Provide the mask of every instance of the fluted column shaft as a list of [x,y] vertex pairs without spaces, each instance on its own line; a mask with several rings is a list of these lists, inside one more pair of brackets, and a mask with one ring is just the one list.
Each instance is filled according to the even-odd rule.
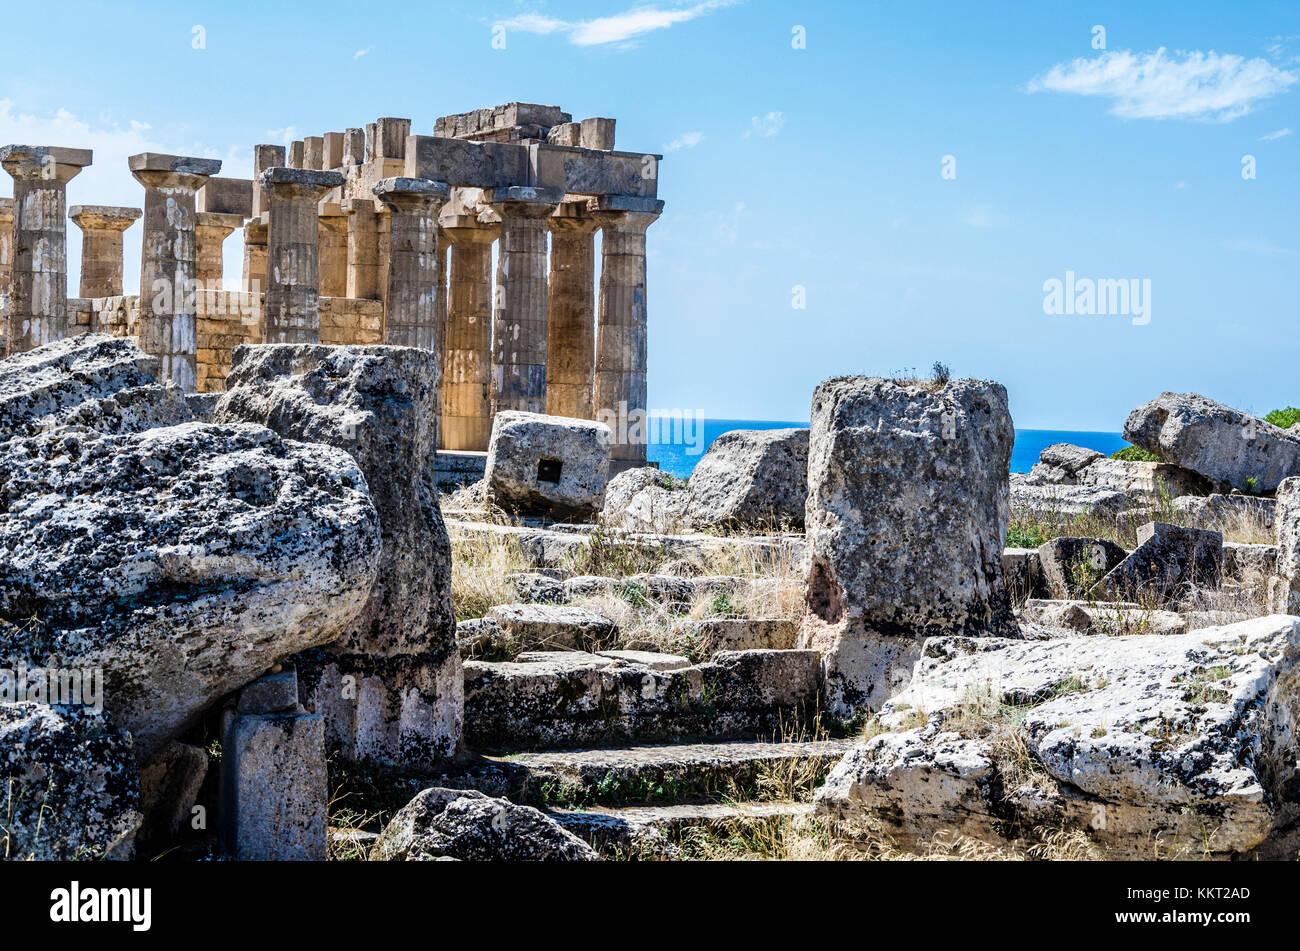
[[145,188],[140,295],[139,342],[142,350],[159,358],[161,379],[175,382],[187,392],[197,391],[196,283],[197,279],[197,252],[195,194],[208,178],[220,171],[221,161],[145,153],[129,158],[130,171]]
[[13,177],[14,209],[7,342],[7,353],[16,354],[66,337],[68,326],[67,301],[66,184],[93,160],[91,151],[12,145],[0,149],[0,165]]
[[565,205],[548,220],[551,234],[547,361],[547,414],[586,419],[594,419],[594,373],[595,334],[594,291],[594,233],[598,226],[596,220]]
[[264,310],[265,327],[262,340],[267,343],[320,343],[318,202],[330,189],[341,186],[344,176],[332,171],[276,168],[265,171],[259,180],[269,199],[270,228],[268,238],[268,282]]
[[440,280],[437,273],[438,212],[450,193],[447,185],[425,179],[405,178],[388,178],[377,183],[372,191],[390,212],[388,277],[386,299],[385,344],[415,347],[438,351],[440,330],[437,299]]
[[68,216],[83,232],[79,297],[90,299],[120,296],[123,292],[123,232],[142,216],[142,209],[128,207],[74,206],[68,210]]
[[223,246],[225,239],[244,224],[242,215],[205,212],[198,212],[196,223],[197,261],[198,278],[205,289],[220,290],[224,274]]
[[617,438],[611,451],[612,460],[643,464],[646,458],[645,425],[636,426],[636,415],[643,419],[648,408],[647,373],[646,231],[662,211],[663,201],[617,196],[606,196],[589,202],[589,209],[602,227],[602,265],[596,341],[595,378],[595,407],[598,420],[605,414],[618,421],[627,420],[627,439]]
[[448,293],[447,329],[444,346],[440,449],[486,451],[491,435],[492,326],[493,311],[491,246],[499,231],[498,227],[477,224],[444,228],[450,245],[451,259]]
[[493,318],[493,413],[508,410],[546,413],[547,324],[548,316],[547,219],[564,195],[560,189],[509,187],[492,190],[488,203],[502,219]]

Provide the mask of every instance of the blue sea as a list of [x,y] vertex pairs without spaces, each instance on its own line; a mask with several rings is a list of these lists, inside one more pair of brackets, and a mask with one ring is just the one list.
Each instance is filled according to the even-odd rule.
[[[700,434],[664,425],[660,427],[659,441],[654,441],[655,431],[651,429],[652,440],[646,449],[649,461],[658,463],[661,469],[681,478],[688,477],[708,446],[725,432],[742,429],[807,428],[808,424],[804,422],[704,419]],[[1017,430],[1010,467],[1010,472],[1027,472],[1038,459],[1042,449],[1055,443],[1066,442],[1097,450],[1108,455],[1128,444],[1119,433],[1046,430]]]

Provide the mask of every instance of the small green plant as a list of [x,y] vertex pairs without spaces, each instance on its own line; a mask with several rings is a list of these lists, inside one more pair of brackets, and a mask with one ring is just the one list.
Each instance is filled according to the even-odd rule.
[[1259,482],[1257,477],[1252,476],[1245,479],[1246,487],[1245,485],[1246,494],[1253,495],[1259,495],[1260,491]]
[[946,385],[949,381],[951,376],[951,372],[948,366],[940,361],[936,361],[932,367],[931,375],[934,382],[941,386]]
[[1014,548],[1037,548],[1049,540],[1049,536],[1042,525],[1032,522],[1026,523],[1012,523],[1007,530],[1006,546]]
[[720,592],[714,596],[710,605],[709,613],[714,616],[730,616],[738,613],[727,592]]
[[1112,453],[1110,458],[1130,462],[1159,462],[1164,461],[1157,455],[1149,451],[1136,446],[1130,445]]
[[1300,408],[1294,407],[1287,407],[1269,412],[1265,417],[1265,421],[1283,429],[1290,429],[1300,422]]

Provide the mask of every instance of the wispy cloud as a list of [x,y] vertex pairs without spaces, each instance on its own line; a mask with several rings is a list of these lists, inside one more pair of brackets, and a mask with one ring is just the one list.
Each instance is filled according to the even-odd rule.
[[1259,101],[1283,93],[1299,79],[1295,73],[1275,67],[1263,58],[1246,59],[1240,56],[1196,51],[1171,55],[1162,47],[1154,52],[1110,51],[1092,59],[1077,59],[1067,64],[1058,64],[1028,83],[1028,92],[1047,91],[1112,99],[1111,113],[1124,118],[1184,119],[1225,122],[1247,115]]
[[645,34],[693,20],[719,9],[740,3],[745,0],[706,0],[689,6],[661,7],[652,4],[635,6],[623,13],[586,20],[568,21],[537,13],[526,13],[496,21],[495,26],[501,26],[505,29],[542,35],[566,34],[570,43],[580,46],[596,46],[625,44]]
[[988,229],[1000,227],[1006,224],[1005,216],[1000,214],[988,206],[978,205],[967,205],[961,216],[961,221],[971,227],[981,229]]
[[1292,249],[1281,247],[1263,238],[1255,237],[1238,237],[1222,242],[1222,247],[1227,250],[1260,256],[1271,257],[1289,255],[1294,253]]
[[772,111],[763,116],[753,116],[751,120],[751,128],[744,133],[745,139],[752,136],[769,137],[776,135],[784,125],[785,121],[783,111]]
[[357,50],[354,54],[354,60],[358,60],[373,51],[373,46],[372,46]]
[[1260,141],[1266,142],[1270,142],[1284,137],[1290,135],[1292,130],[1288,128],[1283,128],[1264,135],[1260,137]]
[[296,127],[291,125],[281,129],[277,129],[267,130],[266,134],[270,143],[277,143],[288,144],[300,137],[300,130]]
[[664,152],[667,153],[675,152],[684,149],[691,149],[698,145],[704,137],[702,132],[694,131],[696,132],[686,132],[676,138],[664,147]]

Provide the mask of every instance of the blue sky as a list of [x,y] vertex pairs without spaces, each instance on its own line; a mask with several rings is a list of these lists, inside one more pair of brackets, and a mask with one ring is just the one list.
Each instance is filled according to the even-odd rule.
[[[430,133],[436,116],[516,99],[557,104],[576,116],[616,116],[619,149],[666,152],[659,189],[667,210],[649,232],[650,394],[652,407],[696,409],[720,418],[806,419],[813,387],[824,377],[851,372],[892,374],[945,361],[955,374],[1003,381],[1021,428],[1118,430],[1129,409],[1166,389],[1195,391],[1258,412],[1300,401],[1296,333],[1300,307],[1300,3],[986,3],[965,11],[941,3],[575,2],[427,3],[399,13],[345,3],[225,3],[61,4],[56,28],[40,4],[14,4],[5,14],[10,43],[0,61],[0,141],[94,147],[97,163],[69,185],[69,203],[140,204],[143,192],[126,171],[125,156],[147,149],[220,157],[228,175],[249,175],[252,144],[357,127],[381,115],[410,116],[416,132]],[[1044,283],[1069,271],[1081,278],[1150,280],[1150,318],[1044,314]],[[139,253],[139,226],[127,232],[127,283],[133,284]],[[227,245],[228,275],[237,269],[238,243]],[[505,49],[493,49],[493,26],[504,27]],[[954,157],[956,178],[942,178],[944,156]],[[1097,25],[1105,27],[1105,50],[1093,48]],[[795,26],[804,28],[805,49],[793,48]],[[202,26],[207,48],[194,49],[195,26]],[[1247,155],[1254,157],[1255,178],[1241,176]]]

